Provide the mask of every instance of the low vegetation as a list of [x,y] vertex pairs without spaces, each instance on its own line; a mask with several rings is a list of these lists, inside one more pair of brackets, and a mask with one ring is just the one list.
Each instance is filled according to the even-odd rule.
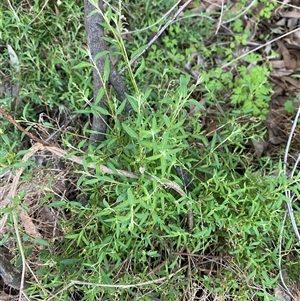
[[[287,218],[286,203],[293,201],[294,216],[298,219],[297,156],[299,134],[296,128],[289,150],[288,165],[284,164],[285,149],[298,105],[298,65],[293,60],[293,49],[282,36],[296,27],[281,28],[278,18],[293,20],[299,12],[294,2],[260,1],[231,3],[192,1],[159,36],[154,37],[186,1],[169,11],[176,1],[105,1],[103,27],[111,62],[120,73],[128,89],[125,101],[120,99],[110,85],[104,85],[96,97],[106,95],[106,107],[96,106],[93,97],[92,69],[84,24],[84,9],[82,1],[7,1],[0,3],[0,84],[1,130],[0,251],[6,249],[11,264],[25,271],[26,290],[20,293],[17,285],[11,290],[0,264],[1,288],[4,294],[17,298],[21,294],[31,300],[283,300],[283,292],[297,300],[299,253],[295,230]],[[103,141],[91,141],[92,116],[105,116],[107,128]],[[106,83],[111,69],[108,63],[101,77]]]

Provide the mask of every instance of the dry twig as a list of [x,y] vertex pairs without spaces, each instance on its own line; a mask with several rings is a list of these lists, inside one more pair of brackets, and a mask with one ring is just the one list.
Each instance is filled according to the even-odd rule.
[[51,144],[38,138],[31,133],[26,130],[17,122],[15,120],[12,116],[3,109],[0,106],[0,113],[5,116],[6,119],[10,122],[22,132],[26,135],[31,139],[36,142],[41,143],[41,144],[46,146],[50,146]]

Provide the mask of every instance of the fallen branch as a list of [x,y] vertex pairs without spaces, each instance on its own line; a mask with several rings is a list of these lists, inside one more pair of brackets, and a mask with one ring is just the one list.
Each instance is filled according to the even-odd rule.
[[31,133],[26,130],[17,122],[15,120],[12,116],[3,109],[0,106],[0,112],[5,118],[22,132],[26,135],[31,139],[34,141],[46,146],[50,146],[51,144],[38,138]]
[[174,273],[171,274],[167,277],[163,277],[145,282],[136,283],[134,284],[113,284],[95,283],[83,281],[74,280],[72,281],[55,294],[47,300],[49,301],[54,299],[55,298],[70,287],[74,285],[80,285],[93,286],[105,288],[115,288],[124,289],[140,287],[158,283],[161,283],[170,279],[177,274],[188,267],[189,266],[185,266],[180,269]]

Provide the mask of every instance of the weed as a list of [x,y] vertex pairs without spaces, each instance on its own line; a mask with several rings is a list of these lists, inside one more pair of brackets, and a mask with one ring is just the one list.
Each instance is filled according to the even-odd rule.
[[265,119],[268,113],[269,103],[271,99],[272,91],[270,83],[268,81],[269,72],[266,67],[260,66],[255,66],[248,71],[245,66],[240,66],[238,70],[240,78],[235,81],[233,90],[233,94],[231,97],[231,104],[236,105],[242,105],[242,113],[250,113],[254,116],[260,117],[261,119]]

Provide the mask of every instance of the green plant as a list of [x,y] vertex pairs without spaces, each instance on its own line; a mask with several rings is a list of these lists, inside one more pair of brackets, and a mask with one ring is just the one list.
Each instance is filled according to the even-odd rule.
[[287,112],[288,113],[295,113],[295,108],[293,102],[290,100],[286,101],[284,104],[284,108]]
[[[80,187],[91,195],[88,205],[84,207],[75,203],[58,203],[59,208],[73,210],[75,224],[67,223],[64,251],[60,256],[60,260],[52,267],[58,269],[57,273],[67,279],[74,276],[75,270],[69,268],[67,273],[64,266],[75,265],[80,272],[82,280],[93,282],[98,281],[106,283],[134,283],[137,273],[141,279],[147,279],[145,274],[165,260],[164,266],[156,271],[157,276],[172,274],[180,259],[177,254],[183,245],[193,254],[212,252],[213,248],[218,252],[229,254],[245,273],[251,275],[251,281],[264,283],[266,287],[272,286],[275,280],[262,278],[259,263],[262,259],[268,266],[268,272],[277,268],[273,260],[276,253],[269,252],[272,242],[266,238],[278,232],[281,224],[280,216],[282,200],[272,178],[261,178],[253,175],[251,169],[246,166],[245,176],[241,176],[235,171],[240,165],[239,153],[242,146],[239,142],[252,138],[247,136],[248,126],[241,127],[232,122],[227,123],[221,133],[216,133],[210,143],[201,132],[195,132],[193,136],[204,143],[204,148],[198,151],[190,147],[186,140],[189,136],[185,129],[189,127],[189,122],[186,118],[186,111],[190,104],[195,102],[189,98],[195,86],[189,87],[189,79],[182,77],[178,83],[179,87],[173,95],[162,99],[155,111],[150,107],[147,100],[152,91],[138,96],[128,96],[136,116],[121,123],[113,116],[117,112],[121,113],[122,104],[110,113],[116,122],[111,128],[109,138],[100,145],[99,151],[95,150],[86,155],[86,166],[78,183]],[[182,181],[176,173],[175,166],[181,166],[187,169],[194,179],[195,188],[186,196],[181,196],[165,187],[165,180],[171,179],[183,185]],[[128,169],[140,172],[140,178],[133,180],[104,176],[99,169],[95,174],[90,173],[88,166],[89,161],[97,165],[104,161],[111,169]],[[247,279],[243,279],[239,273],[229,273],[223,272],[221,277],[236,287],[240,283],[246,290],[236,292],[243,298],[249,298],[251,290],[246,289]],[[89,297],[116,298],[116,289],[109,289],[94,288]],[[153,285],[152,297],[164,295],[168,299],[180,294],[181,284],[175,288],[156,292]],[[193,229],[189,233],[185,219],[190,209],[194,215]],[[167,286],[174,285],[180,278],[178,273]],[[220,296],[225,292],[217,288],[214,293]],[[139,293],[147,294],[148,288],[144,287]],[[234,287],[227,286],[226,288],[232,295]],[[252,262],[244,261],[251,256]],[[106,149],[105,154],[100,149]]]
[[272,13],[276,5],[276,1],[275,0],[271,1],[260,0],[259,2],[262,4],[262,8],[259,14],[259,17],[262,18],[270,19]]
[[251,67],[249,71],[245,66],[239,66],[238,69],[239,74],[234,84],[233,93],[231,97],[231,104],[239,106],[240,104],[243,113],[250,113],[262,119],[265,119],[268,112],[269,103],[271,99],[272,92],[271,85],[268,80],[269,72],[267,68],[262,66],[257,66]]

